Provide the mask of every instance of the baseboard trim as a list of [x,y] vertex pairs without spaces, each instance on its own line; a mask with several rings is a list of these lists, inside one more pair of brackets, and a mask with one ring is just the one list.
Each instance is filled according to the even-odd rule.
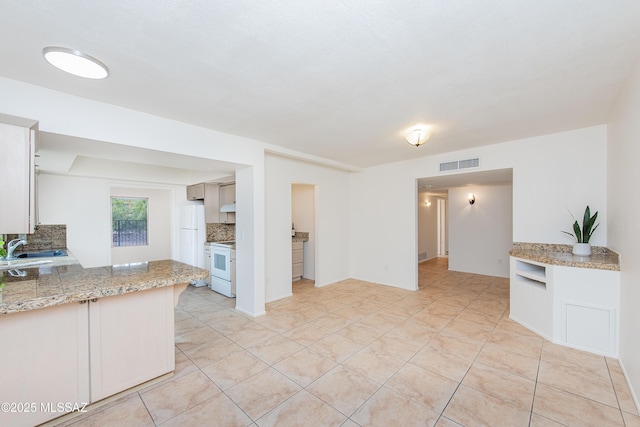
[[266,314],[266,311],[257,312],[257,313],[247,311],[236,306],[235,309],[236,310],[242,313],[251,317],[258,317]]
[[633,400],[636,406],[636,410],[640,413],[640,399],[639,401],[638,396],[636,393],[630,380],[626,369],[621,359],[619,358],[618,357],[618,361],[626,381],[630,391]]
[[292,297],[294,293],[290,292],[289,293],[277,296],[268,300],[269,301],[265,301],[265,303],[269,303],[277,301],[285,298]]

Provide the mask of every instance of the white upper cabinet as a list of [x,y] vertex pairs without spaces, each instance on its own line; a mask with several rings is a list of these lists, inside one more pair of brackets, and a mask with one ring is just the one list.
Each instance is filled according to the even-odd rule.
[[37,223],[36,212],[36,195],[35,154],[38,125],[36,121],[4,115],[0,115],[0,197],[4,206],[0,213],[0,234],[12,234],[23,233],[32,234]]
[[[235,194],[236,186],[235,184],[230,184],[228,185],[221,185],[219,191],[219,199],[220,207],[227,204],[231,204],[236,202]],[[220,223],[236,223],[235,212],[220,212]]]

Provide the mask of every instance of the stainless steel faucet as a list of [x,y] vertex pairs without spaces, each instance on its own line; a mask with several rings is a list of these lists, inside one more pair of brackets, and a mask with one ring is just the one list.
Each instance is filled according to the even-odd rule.
[[14,255],[15,250],[21,245],[26,245],[27,241],[23,239],[13,239],[8,243],[7,250],[7,254],[6,259],[8,260],[17,259]]

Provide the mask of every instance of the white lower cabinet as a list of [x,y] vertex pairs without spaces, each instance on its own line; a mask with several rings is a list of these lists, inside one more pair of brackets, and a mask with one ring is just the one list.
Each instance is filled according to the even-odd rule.
[[166,287],[99,299],[95,302],[90,302],[89,319],[91,382],[91,402],[97,401],[172,371],[175,365],[174,334],[174,321],[173,286]]
[[58,403],[88,403],[90,399],[89,372],[89,354],[88,309],[87,304],[74,303],[0,316],[0,403],[12,405],[0,411],[0,426],[33,426],[65,414],[58,411]]
[[553,273],[554,282],[563,284],[556,290],[554,302],[554,310],[559,319],[554,323],[555,328],[554,335],[561,342],[573,347],[614,357],[618,357],[618,333],[620,298],[619,271],[614,271],[554,266]]
[[8,403],[8,411],[0,410],[0,425],[31,426],[48,421],[71,411],[172,371],[175,367],[173,310],[174,292],[173,286],[98,299],[94,302],[72,303],[0,316],[0,403]]
[[552,265],[511,257],[510,297],[510,318],[547,339],[555,343],[607,356],[618,357],[620,290],[619,271]]
[[292,242],[292,281],[300,280],[303,276],[304,272],[304,257],[303,242]]

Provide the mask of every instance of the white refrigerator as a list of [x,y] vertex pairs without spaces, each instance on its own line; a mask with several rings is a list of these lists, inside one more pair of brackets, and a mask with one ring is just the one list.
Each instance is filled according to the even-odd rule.
[[[204,205],[196,204],[182,206],[180,221],[180,261],[200,268],[209,269],[205,264],[204,246],[206,239],[206,229],[204,209]],[[191,284],[198,287],[206,285],[202,279],[192,283]]]

